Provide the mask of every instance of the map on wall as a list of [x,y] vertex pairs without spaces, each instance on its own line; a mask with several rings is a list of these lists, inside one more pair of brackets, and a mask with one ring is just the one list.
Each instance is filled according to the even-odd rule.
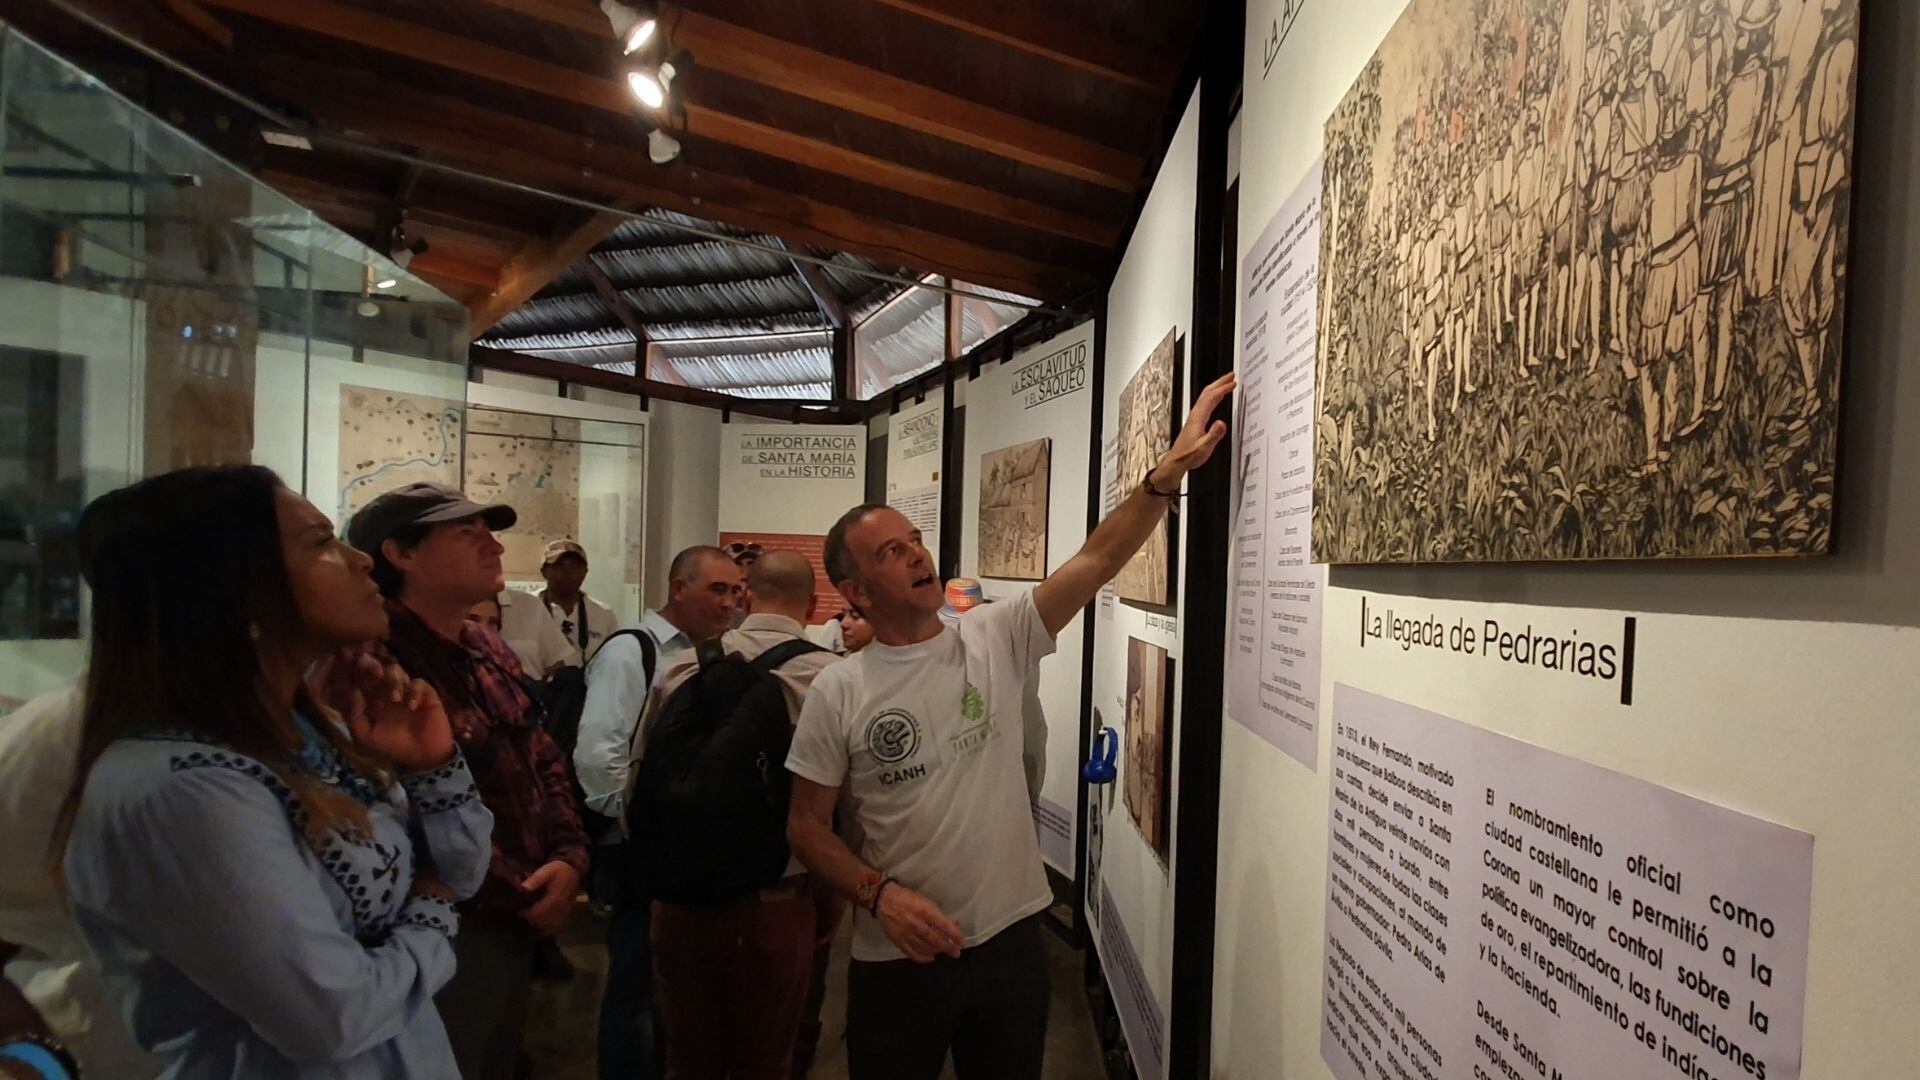
[[983,454],[980,469],[979,576],[1015,580],[1042,580],[1046,574],[1050,484],[1051,440],[1043,438]]
[[1696,557],[1823,553],[1831,547],[1859,0],[1413,0],[1325,126],[1322,274],[1331,300],[1321,316],[1312,549],[1318,562],[1395,562]]
[[341,528],[354,512],[380,494],[417,481],[460,485],[464,403],[448,399],[344,384],[340,388],[338,511]]
[[[1174,418],[1175,385],[1178,366],[1178,339],[1171,329],[1123,389],[1119,402],[1118,481],[1123,491],[1131,491],[1171,446]],[[1173,568],[1172,518],[1164,518],[1116,578],[1115,584],[1119,598],[1158,606],[1171,605]]]
[[577,440],[557,438],[556,422],[552,417],[474,409],[466,446],[465,491],[471,499],[483,503],[505,502],[519,514],[514,527],[497,535],[506,550],[502,560],[508,579],[538,579],[544,547],[553,539],[580,538],[581,449]]

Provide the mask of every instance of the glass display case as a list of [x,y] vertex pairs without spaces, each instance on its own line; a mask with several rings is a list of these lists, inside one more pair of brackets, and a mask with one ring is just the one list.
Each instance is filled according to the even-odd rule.
[[252,461],[270,466],[330,514],[352,509],[378,492],[426,474],[460,480],[465,430],[466,309],[24,36],[0,26],[0,459],[0,713],[73,677],[84,663],[85,596],[70,538],[78,514],[91,498],[137,478],[188,465]]

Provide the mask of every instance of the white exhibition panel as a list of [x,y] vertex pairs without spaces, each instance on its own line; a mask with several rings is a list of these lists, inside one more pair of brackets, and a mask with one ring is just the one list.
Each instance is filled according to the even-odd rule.
[[721,532],[760,532],[824,536],[842,514],[863,501],[867,441],[865,425],[804,425],[727,423],[721,439],[719,525]]
[[[1170,144],[1107,297],[1102,427],[1109,441],[1118,429],[1120,393],[1170,328],[1184,341],[1188,338],[1193,304],[1193,268],[1200,91],[1196,88]],[[1164,1031],[1140,1031],[1142,1020],[1157,1011],[1162,1026],[1171,1014],[1174,878],[1180,855],[1174,844],[1171,865],[1164,864],[1141,836],[1124,806],[1124,770],[1119,781],[1098,792],[1102,845],[1099,896],[1088,896],[1087,905],[1098,928],[1093,936],[1123,1020],[1130,1049],[1144,1076],[1151,1080],[1165,1073]],[[1094,707],[1124,741],[1128,637],[1134,637],[1166,649],[1175,662],[1175,680],[1183,677],[1178,617],[1184,605],[1184,590],[1177,589],[1174,611],[1147,610],[1122,601],[1100,609],[1095,642]],[[1137,994],[1132,981],[1123,976],[1127,958],[1115,955],[1105,938],[1122,933],[1137,955],[1147,1006],[1129,1022],[1127,998]],[[1166,736],[1174,741],[1168,830],[1178,835],[1181,706],[1178,693]],[[1190,553],[1182,520],[1174,579]],[[1129,490],[1140,478],[1117,478],[1122,491]],[[1183,362],[1182,387],[1192,382]],[[1110,914],[1120,925],[1108,926]]]
[[[1904,344],[1920,331],[1920,291],[1908,266],[1920,234],[1901,169],[1913,152],[1911,89],[1881,76],[1882,119],[1862,108],[1858,221],[1893,223],[1856,229],[1851,250],[1847,430],[1838,554],[1824,559],[1551,566],[1473,565],[1400,569],[1335,568],[1327,594],[1317,774],[1237,724],[1224,725],[1212,1053],[1213,1077],[1333,1077],[1322,1056],[1331,764],[1339,721],[1333,687],[1341,683],[1814,837],[1801,1076],[1842,1078],[1910,1075],[1920,1042],[1906,1009],[1920,938],[1905,910],[1920,887],[1920,858],[1909,827],[1920,815],[1909,773],[1920,752],[1911,694],[1920,654],[1913,576],[1920,561],[1920,494],[1898,469],[1920,458],[1920,388],[1894,378]],[[1406,0],[1356,0],[1335,6],[1283,0],[1248,2],[1238,258],[1242,260],[1321,152],[1323,124],[1400,14]],[[1633,704],[1622,705],[1616,680],[1362,637],[1362,605],[1446,624],[1526,626],[1618,642],[1625,616],[1637,622]],[[1920,21],[1890,23],[1901,40],[1862,46],[1885,60],[1920,48]],[[1607,1076],[1681,1075],[1657,1057]],[[1445,1077],[1472,1075],[1473,1055],[1447,1067]]]
[[[1082,546],[1086,535],[1088,480],[1093,464],[1091,383],[1095,322],[1089,321],[985,370],[970,383],[964,444],[967,450],[962,478],[960,573],[978,578],[981,457],[995,450],[1041,438],[1051,439],[1046,570],[1053,573]],[[1040,664],[1039,695],[1048,723],[1044,778],[1040,795],[1046,814],[1067,824],[1063,833],[1040,826],[1042,853],[1049,865],[1072,880],[1079,875],[1073,865],[1079,796],[1079,725],[1086,617],[1076,619],[1059,635],[1055,652]],[[1000,601],[1033,588],[1037,582],[981,578],[986,596]],[[1036,366],[1050,363],[1063,369],[1046,385],[1035,385]]]
[[886,503],[899,510],[918,526],[931,549],[937,550],[940,536],[941,504],[940,474],[944,457],[944,390],[940,390],[927,400],[901,409],[887,417]]

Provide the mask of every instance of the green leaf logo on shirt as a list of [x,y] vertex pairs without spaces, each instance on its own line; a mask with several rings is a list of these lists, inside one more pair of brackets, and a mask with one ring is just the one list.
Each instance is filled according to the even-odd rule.
[[985,713],[983,697],[977,687],[969,682],[965,684],[962,700],[962,716],[968,723],[977,723],[983,718]]
[[970,754],[977,752],[993,741],[997,733],[994,723],[987,717],[983,697],[978,689],[968,682],[962,696],[961,708],[964,725],[960,731],[948,739],[954,753]]

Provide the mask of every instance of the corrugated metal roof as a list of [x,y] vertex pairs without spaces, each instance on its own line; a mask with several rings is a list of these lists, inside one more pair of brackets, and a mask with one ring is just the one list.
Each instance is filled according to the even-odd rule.
[[[827,400],[832,392],[831,326],[787,256],[702,237],[675,226],[685,225],[778,248],[775,238],[655,208],[619,226],[587,256],[629,306],[651,344],[650,378],[749,397]],[[632,371],[633,336],[596,290],[581,263],[562,271],[541,293],[496,323],[481,343],[561,360]],[[905,287],[864,275],[865,270],[904,276],[907,272],[844,253],[798,246],[794,251],[831,261],[822,267],[824,280],[855,319],[866,318]],[[903,339],[883,346],[888,353],[913,347]],[[906,331],[916,341],[928,332],[920,326]],[[935,327],[931,334],[937,351],[942,331]]]

